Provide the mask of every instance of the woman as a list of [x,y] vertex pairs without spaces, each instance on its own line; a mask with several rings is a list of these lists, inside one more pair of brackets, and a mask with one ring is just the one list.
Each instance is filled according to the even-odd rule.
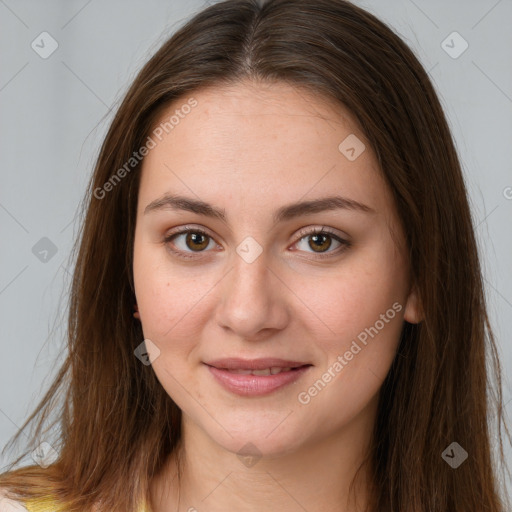
[[45,468],[34,466],[2,474],[0,481],[7,497],[31,510],[164,511],[272,510],[505,512],[490,451],[487,357],[495,367],[497,420],[502,421],[500,366],[486,312],[480,267],[464,180],[446,120],[428,76],[410,50],[387,26],[365,11],[343,0],[230,0],[213,5],[195,16],[152,57],[132,84],[105,138],[89,189],[85,219],[74,274],[69,322],[69,356],[45,398],[27,422],[50,413],[59,390],[66,392],[63,410],[55,417],[62,425],[58,458]]

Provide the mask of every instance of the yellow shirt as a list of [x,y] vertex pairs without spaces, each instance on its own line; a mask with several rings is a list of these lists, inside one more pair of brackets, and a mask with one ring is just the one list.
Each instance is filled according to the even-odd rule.
[[28,512],[48,512],[53,511],[57,512],[61,509],[58,508],[56,503],[52,500],[35,499],[33,500],[27,500],[24,505]]
[[[24,505],[28,512],[65,512],[62,508],[58,506],[56,502],[50,499],[36,499],[32,500],[29,500],[24,503]],[[141,506],[140,512],[147,512],[148,510],[145,506]]]

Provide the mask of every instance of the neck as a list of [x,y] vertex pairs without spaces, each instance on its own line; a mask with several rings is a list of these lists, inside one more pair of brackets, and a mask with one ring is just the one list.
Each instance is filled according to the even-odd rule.
[[[372,404],[341,431],[314,441],[291,453],[261,457],[252,460],[239,457],[213,441],[201,428],[185,417],[181,420],[183,436],[178,449],[169,457],[166,465],[151,484],[151,504],[154,512],[224,512],[229,509],[244,512],[260,512],[264,510],[323,512],[362,512],[367,508],[369,497],[367,490],[371,479],[368,466],[363,466],[356,476],[357,470],[363,463],[373,432],[376,402]],[[178,459],[181,459],[182,475],[178,479]]]

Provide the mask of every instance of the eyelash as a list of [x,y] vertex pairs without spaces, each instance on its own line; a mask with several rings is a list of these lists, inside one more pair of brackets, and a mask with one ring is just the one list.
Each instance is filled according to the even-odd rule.
[[[351,246],[351,243],[343,239],[327,228],[319,228],[309,229],[305,228],[299,232],[299,238],[294,245],[301,241],[305,237],[322,234],[328,235],[341,244],[342,245],[333,251],[324,253],[317,253],[312,259],[325,259],[339,254]],[[201,253],[207,251],[205,250],[196,252],[197,255],[189,255],[186,251],[172,249],[170,246],[172,240],[178,236],[190,233],[197,233],[203,235],[211,240],[215,239],[204,230],[200,228],[186,226],[185,228],[179,231],[168,234],[163,241],[168,247],[169,251],[181,258],[189,260],[199,258]]]

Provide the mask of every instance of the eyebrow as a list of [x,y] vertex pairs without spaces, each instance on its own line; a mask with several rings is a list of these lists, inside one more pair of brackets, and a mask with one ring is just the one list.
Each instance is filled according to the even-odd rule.
[[[374,209],[366,205],[355,200],[340,196],[331,196],[313,200],[293,203],[282,207],[276,211],[273,217],[274,223],[286,221],[299,216],[308,215],[330,210],[341,209],[356,211],[363,213],[377,213]],[[160,198],[153,201],[147,205],[144,211],[144,215],[154,211],[165,210],[182,210],[217,219],[227,222],[225,209],[218,208],[206,202],[183,196],[166,194]]]

